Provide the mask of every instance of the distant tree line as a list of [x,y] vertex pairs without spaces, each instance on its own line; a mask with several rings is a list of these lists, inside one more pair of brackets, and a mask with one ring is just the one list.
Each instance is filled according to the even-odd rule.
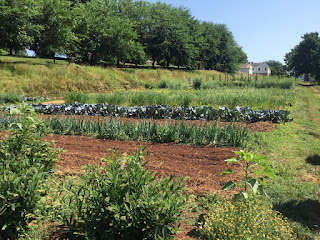
[[174,7],[168,4],[159,2],[153,4],[146,1],[120,0],[92,0],[88,1],[82,0],[0,0],[0,48],[6,49],[11,56],[18,51],[25,48],[35,51],[37,57],[54,58],[56,54],[63,54],[73,61],[79,63],[92,65],[101,63],[114,65],[123,63],[144,64],[147,59],[152,60],[153,64],[157,62],[167,67],[171,65],[193,69],[198,68],[200,63],[207,69],[214,69],[225,72],[234,72],[238,70],[240,63],[247,62],[247,56],[234,39],[233,35],[225,25],[199,21],[192,16],[189,10],[183,7]]

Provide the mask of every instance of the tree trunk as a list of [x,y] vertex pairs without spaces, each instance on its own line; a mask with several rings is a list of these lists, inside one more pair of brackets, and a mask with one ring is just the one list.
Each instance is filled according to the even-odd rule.
[[117,68],[120,68],[120,61],[118,57],[117,62]]
[[13,48],[11,46],[9,49],[9,55],[12,56],[13,54]]

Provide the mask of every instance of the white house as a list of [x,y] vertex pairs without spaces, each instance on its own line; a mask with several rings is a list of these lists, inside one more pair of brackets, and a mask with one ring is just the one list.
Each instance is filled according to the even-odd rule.
[[266,63],[265,62],[261,63],[256,63],[250,62],[252,63],[240,64],[240,71],[249,74],[257,74],[269,76],[271,75],[271,70],[270,66]]
[[253,74],[253,64],[251,63],[247,63],[245,64],[240,64],[240,71],[248,74]]
[[269,76],[271,75],[271,69],[269,65],[267,63],[263,62],[261,63],[253,63],[253,73],[256,74],[264,75]]

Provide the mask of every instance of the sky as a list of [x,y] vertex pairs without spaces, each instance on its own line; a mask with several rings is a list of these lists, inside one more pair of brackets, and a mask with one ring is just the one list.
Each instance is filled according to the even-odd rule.
[[320,32],[320,0],[267,0],[263,1],[251,0],[178,0],[147,0],[153,3],[158,1],[166,3],[176,7],[183,6],[189,9],[192,15],[197,19],[203,21],[209,21],[214,23],[225,24],[232,33],[237,43],[241,46],[248,57],[248,62],[262,62],[270,60],[275,60],[284,63],[284,57],[294,46],[299,44],[303,35],[310,32]]

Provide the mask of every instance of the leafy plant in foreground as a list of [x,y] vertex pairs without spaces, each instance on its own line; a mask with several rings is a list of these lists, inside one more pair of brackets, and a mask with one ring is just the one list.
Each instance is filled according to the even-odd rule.
[[[248,199],[250,189],[253,194],[262,193],[260,194],[265,194],[263,189],[263,185],[265,182],[264,175],[275,180],[275,176],[271,169],[266,165],[267,157],[259,155],[249,152],[247,153],[242,150],[238,152],[234,152],[239,156],[239,159],[235,158],[236,157],[229,159],[225,160],[228,164],[235,163],[241,166],[244,172],[244,179],[238,184],[232,181],[227,182],[223,188],[223,190],[230,190],[234,189],[238,185],[242,188],[239,194],[235,194],[235,199],[241,196]],[[219,175],[224,175],[231,174],[233,171],[230,169],[226,169]]]
[[6,138],[0,141],[0,239],[13,239],[17,237],[20,232],[25,230],[34,217],[36,212],[40,209],[44,202],[43,198],[45,194],[45,190],[44,185],[49,172],[52,171],[52,167],[59,154],[57,150],[51,148],[51,144],[46,142],[42,139],[45,133],[44,125],[36,116],[34,112],[29,107],[25,106],[26,107],[19,110],[13,108],[12,113],[21,114],[20,121],[11,124],[10,131],[13,133]]
[[57,210],[58,216],[62,222],[62,226],[68,226],[68,231],[79,236],[84,236],[88,239],[169,239],[178,229],[183,206],[186,200],[186,198],[182,192],[183,188],[183,183],[181,178],[175,179],[171,176],[157,180],[153,173],[144,168],[143,160],[144,154],[139,151],[137,153],[121,157],[115,154],[106,158],[107,166],[93,164],[86,167],[86,173],[81,176],[80,182],[69,182],[63,181],[60,187],[60,195],[57,197],[62,201],[61,209]]

